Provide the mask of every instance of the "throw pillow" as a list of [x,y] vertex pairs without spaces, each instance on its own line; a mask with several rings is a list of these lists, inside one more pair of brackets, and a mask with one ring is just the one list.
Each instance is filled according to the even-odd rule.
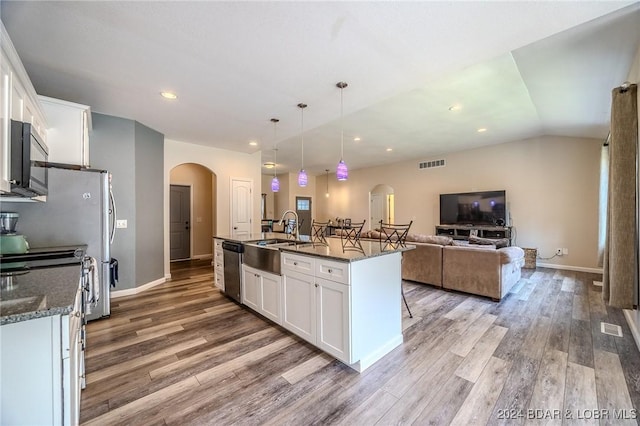
[[[423,243],[435,244],[444,246],[448,245],[452,245],[453,241],[452,237],[446,236],[438,236],[418,234],[414,234],[412,237],[412,241]],[[409,241],[409,238],[406,239]]]
[[475,236],[469,236],[469,244],[486,245],[495,245],[497,249],[509,246],[509,240],[505,238],[503,239],[494,239],[482,238]]

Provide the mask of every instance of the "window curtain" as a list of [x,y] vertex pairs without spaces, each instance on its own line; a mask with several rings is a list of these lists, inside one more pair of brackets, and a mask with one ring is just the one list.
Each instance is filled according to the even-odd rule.
[[598,245],[598,266],[603,267],[606,239],[606,227],[608,200],[609,159],[609,149],[610,133],[601,149],[600,168],[599,202],[599,207],[598,218],[599,222]]
[[612,91],[611,130],[609,149],[609,175],[606,238],[603,267],[603,299],[614,307],[632,309],[635,302],[635,291],[637,280],[637,224],[638,211],[636,206],[637,182],[638,116],[637,103],[637,85],[633,84],[625,87],[616,88]]

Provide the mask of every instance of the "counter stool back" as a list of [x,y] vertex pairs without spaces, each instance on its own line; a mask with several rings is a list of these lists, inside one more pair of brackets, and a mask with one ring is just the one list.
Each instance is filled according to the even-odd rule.
[[[380,223],[380,243],[385,247],[389,246],[394,248],[399,247],[406,247],[406,238],[413,221],[411,221],[407,224],[398,224],[384,223],[381,219]],[[412,314],[409,307],[403,290],[402,283],[401,284],[401,291],[402,297],[410,318],[413,318]]]

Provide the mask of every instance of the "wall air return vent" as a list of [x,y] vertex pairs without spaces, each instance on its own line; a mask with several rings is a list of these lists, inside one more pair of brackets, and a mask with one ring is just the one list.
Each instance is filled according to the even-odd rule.
[[438,159],[440,160],[436,160],[421,162],[419,164],[419,169],[427,169],[440,167],[444,167],[445,165],[445,160],[443,159]]

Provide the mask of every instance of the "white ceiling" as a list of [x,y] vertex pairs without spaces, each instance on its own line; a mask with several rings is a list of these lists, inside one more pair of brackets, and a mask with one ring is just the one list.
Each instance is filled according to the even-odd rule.
[[[340,91],[334,84],[344,80],[344,158],[351,169],[411,159],[428,160],[449,152],[548,134],[604,138],[608,131],[611,89],[624,82],[640,42],[640,3],[631,1],[389,2],[46,2],[2,0],[0,16],[39,94],[90,105],[93,111],[133,119],[165,134],[166,138],[248,153],[262,150],[263,162],[273,161],[274,131],[270,118],[277,117],[278,171],[296,171],[301,165],[301,115],[297,103],[309,104],[304,113],[304,166],[310,174],[322,174],[326,168],[333,172],[340,156]],[[158,95],[164,90],[177,92],[178,100],[168,101]],[[460,111],[448,111],[451,105],[460,105]]]

